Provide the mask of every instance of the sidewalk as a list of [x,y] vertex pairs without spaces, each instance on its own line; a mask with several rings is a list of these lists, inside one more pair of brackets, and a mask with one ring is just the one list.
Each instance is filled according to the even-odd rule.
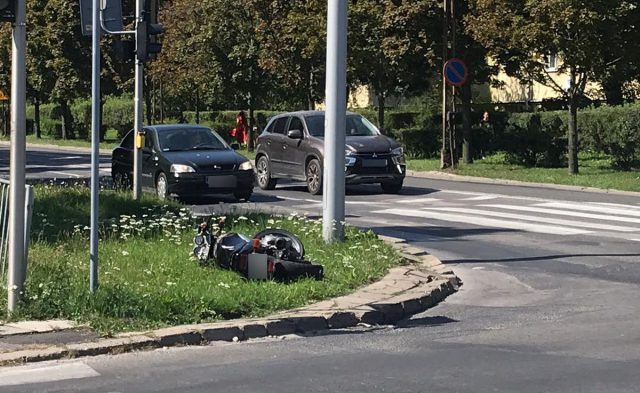
[[324,301],[301,308],[282,312],[266,318],[237,320],[172,327],[145,332],[131,332],[118,335],[113,338],[102,338],[86,327],[79,326],[67,321],[26,322],[0,325],[0,367],[49,360],[118,353],[175,346],[194,345],[205,345],[211,342],[224,341],[234,342],[269,336],[282,336],[296,333],[310,335],[320,331],[370,325],[390,325],[434,306],[456,291],[461,284],[459,278],[436,258],[417,248],[408,245],[403,240],[379,236],[398,250],[410,263],[406,266],[393,268],[382,280],[360,289],[352,294]]

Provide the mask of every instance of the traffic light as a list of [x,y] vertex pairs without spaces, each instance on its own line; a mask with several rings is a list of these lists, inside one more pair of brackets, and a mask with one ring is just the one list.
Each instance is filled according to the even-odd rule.
[[16,4],[16,0],[0,0],[0,22],[15,22]]
[[164,32],[162,25],[154,22],[156,17],[150,11],[150,1],[146,0],[144,6],[142,17],[142,21],[138,22],[136,29],[136,56],[139,61],[146,62],[161,51],[163,45],[158,40],[158,35]]

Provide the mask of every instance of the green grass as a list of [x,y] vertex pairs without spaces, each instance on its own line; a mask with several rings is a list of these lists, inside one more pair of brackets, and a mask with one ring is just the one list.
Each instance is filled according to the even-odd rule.
[[[236,273],[212,266],[203,268],[190,254],[197,221],[191,218],[185,208],[173,203],[159,205],[149,197],[140,203],[132,202],[126,194],[105,191],[101,195],[100,287],[95,295],[89,294],[88,190],[80,188],[39,187],[36,191],[36,203],[29,260],[29,272],[24,300],[17,317],[23,319],[65,318],[89,324],[104,335],[125,331],[244,317],[259,317],[281,310],[302,306],[318,300],[345,294],[384,275],[390,267],[402,263],[402,258],[370,232],[365,233],[349,227],[346,242],[330,245],[323,243],[321,222],[307,220],[298,216],[273,217],[263,214],[228,214],[229,230],[250,235],[268,227],[287,229],[299,235],[305,245],[308,258],[324,265],[326,278],[321,281],[307,279],[288,284],[248,281]],[[0,309],[6,306],[5,297],[0,297]]]
[[[27,135],[27,143],[47,145],[52,145],[66,147],[78,147],[91,148],[91,141],[80,139],[67,139],[69,140],[56,139],[46,136],[42,136],[42,138],[38,138],[34,135]],[[105,149],[113,149],[119,143],[119,139],[117,136],[117,131],[113,129],[110,129],[105,136],[105,142],[100,143],[100,148]],[[2,140],[8,141],[10,137],[3,137]]]
[[[494,155],[467,165],[461,164],[455,171],[447,170],[443,172],[467,176],[513,180],[527,182],[569,185],[628,191],[640,191],[640,171],[621,171],[612,169],[611,160],[607,156],[584,153],[579,156],[580,173],[576,175],[569,175],[566,168],[532,168],[519,165],[513,165],[505,163],[505,158],[503,154]],[[439,160],[412,160],[407,163],[410,170],[439,170]]]

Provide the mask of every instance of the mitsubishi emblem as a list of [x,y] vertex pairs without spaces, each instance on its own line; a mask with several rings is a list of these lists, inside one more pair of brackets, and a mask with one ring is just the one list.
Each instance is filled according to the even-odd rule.
[[375,153],[373,153],[372,156],[372,158],[376,158],[379,156]]

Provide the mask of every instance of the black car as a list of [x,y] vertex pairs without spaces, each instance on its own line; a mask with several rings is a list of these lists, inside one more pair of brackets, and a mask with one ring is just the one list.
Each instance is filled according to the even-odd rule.
[[[235,151],[236,146],[231,147],[214,131],[204,126],[178,124],[176,125],[162,125],[145,127],[145,145],[142,151],[142,174],[141,178],[142,188],[155,191],[161,199],[173,194],[185,197],[201,196],[209,194],[232,193],[238,200],[248,200],[252,194],[255,177],[252,162]],[[134,132],[130,131],[123,139],[120,145],[112,151],[112,177],[116,185],[125,184],[130,187],[133,170],[133,154]]]
[[[278,179],[285,178],[306,181],[308,190],[312,194],[322,193],[322,169],[324,153],[325,115],[324,111],[304,111],[281,114],[272,118],[263,133],[259,136],[256,153],[256,168],[258,185],[263,189],[273,189]],[[380,183],[384,192],[397,193],[401,191],[406,171],[406,167],[403,149],[398,142],[381,134],[379,130],[363,116],[353,113],[346,113],[345,177],[347,184]]]

